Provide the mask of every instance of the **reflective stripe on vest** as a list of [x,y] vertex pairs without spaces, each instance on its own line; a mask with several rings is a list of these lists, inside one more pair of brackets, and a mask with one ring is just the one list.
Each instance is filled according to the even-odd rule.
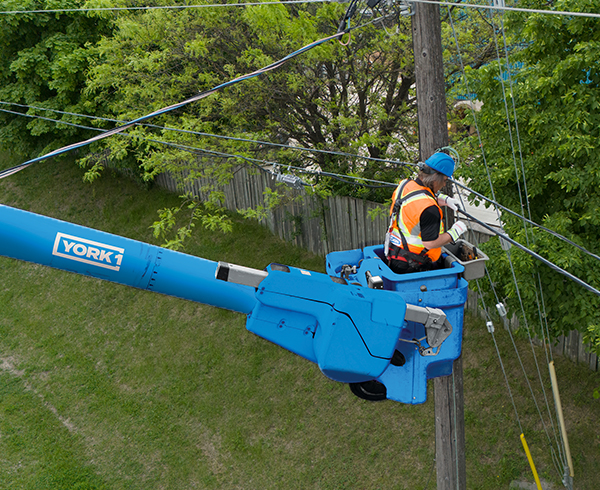
[[[398,192],[402,189],[401,199],[407,197],[403,202],[398,214],[397,219],[393,220],[392,227],[392,232],[390,238],[390,243],[402,248],[402,239],[400,234],[404,235],[409,251],[414,253],[419,254],[425,249],[421,238],[420,219],[422,212],[427,208],[434,205],[438,208],[440,215],[440,235],[444,232],[442,211],[436,199],[431,190],[426,187],[419,185],[415,181],[406,179],[409,181],[402,181],[396,189],[392,197],[392,205],[390,209],[392,215]],[[426,255],[433,261],[437,261],[441,255],[441,247],[426,251]],[[412,192],[415,195],[409,196]]]

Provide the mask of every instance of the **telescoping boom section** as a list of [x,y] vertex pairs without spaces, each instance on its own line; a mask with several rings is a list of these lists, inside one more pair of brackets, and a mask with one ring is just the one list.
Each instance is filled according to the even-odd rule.
[[[366,259],[362,251],[339,252],[334,258],[343,260],[354,272],[343,271],[337,262],[332,268],[328,255],[328,275],[284,265],[272,264],[262,271],[225,263],[219,263],[96,230],[0,205],[0,255],[35,263],[235,311],[247,315],[247,329],[317,364],[326,376],[336,381],[347,383],[379,382],[385,389],[385,397],[405,403],[421,403],[426,401],[426,379],[451,373],[452,361],[459,356],[462,333],[462,306],[466,298],[466,281],[460,278],[462,266],[455,264],[441,276],[423,277],[419,274],[411,281],[390,276],[383,261],[375,256]],[[359,254],[363,255],[355,265],[350,264]]]
[[247,314],[251,312],[255,304],[253,288],[214,280],[216,263],[211,261],[77,225],[5,206],[0,204],[0,255],[48,266],[142,289],[195,301]]

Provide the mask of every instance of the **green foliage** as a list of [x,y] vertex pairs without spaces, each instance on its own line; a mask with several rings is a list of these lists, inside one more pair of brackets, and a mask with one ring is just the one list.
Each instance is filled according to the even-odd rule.
[[[290,138],[304,146],[353,150],[363,147],[372,156],[383,155],[398,129],[398,121],[411,113],[408,101],[408,88],[413,80],[407,50],[407,29],[404,25],[399,33],[389,36],[381,29],[370,28],[357,31],[349,47],[333,41],[312,50],[259,80],[253,80],[218,94],[177,116],[173,122],[187,129],[260,137]],[[335,32],[344,7],[336,4],[317,7],[256,6],[246,9],[243,14],[222,12],[218,17],[206,9],[184,11],[175,16],[159,10],[130,16],[118,22],[118,32],[98,44],[99,64],[92,70],[87,90],[96,97],[112,99],[111,109],[123,119],[129,119],[230,79],[261,67],[294,51],[305,44]],[[228,143],[224,146],[235,151],[256,151],[253,145]],[[214,148],[216,143],[196,137],[197,144]],[[314,157],[328,170],[326,157]],[[149,37],[150,26],[161,26]],[[117,95],[110,92],[115,86],[119,88]],[[342,163],[348,168],[356,163]],[[358,105],[350,97],[358,97]],[[305,159],[294,157],[301,164]]]
[[[24,112],[32,116],[48,117],[72,124],[89,125],[87,121],[75,116],[50,114],[43,109],[88,113],[95,112],[96,106],[81,98],[81,93],[85,85],[85,75],[91,60],[91,54],[87,47],[109,31],[109,21],[91,18],[85,13],[69,12],[52,14],[16,14],[0,16],[0,46],[2,53],[0,61],[0,101],[35,106],[42,109],[23,109],[7,106],[3,108]],[[91,136],[90,132],[75,127],[35,118],[28,118],[0,112],[0,147],[28,156],[36,156],[64,145]],[[9,0],[2,2],[2,9],[10,11],[73,8],[81,7],[86,3],[82,0]]]
[[[182,187],[203,178],[203,195],[216,202],[216,187],[204,183],[210,180],[226,184],[237,164],[253,161],[267,161],[391,181],[399,178],[397,168],[349,157],[282,149],[277,150],[246,140],[264,140],[297,146],[387,158],[412,159],[416,142],[413,126],[415,110],[410,88],[414,80],[409,23],[401,19],[396,29],[371,26],[354,31],[350,43],[329,42],[307,52],[268,74],[221,91],[197,103],[153,120],[154,126],[140,126],[128,132],[129,137],[110,138],[93,146],[93,153],[81,162],[89,166],[88,179],[94,179],[105,160],[114,166],[138,170],[146,181],[166,171],[179,179]],[[103,116],[119,120],[130,120],[179,101],[262,67],[293,52],[306,44],[335,32],[346,6],[334,3],[319,5],[259,5],[241,9],[185,9],[180,11],[158,10],[128,12],[115,18],[113,34],[88,47],[89,55],[95,62],[88,73],[84,97],[103,110]],[[322,178],[312,182],[326,191],[377,200],[388,199],[389,189],[378,190]],[[254,212],[257,216],[273,205],[272,196],[264,196],[268,203]],[[172,227],[166,222],[156,228],[159,235]],[[209,137],[206,133],[227,135],[228,139]],[[186,132],[172,131],[163,127],[180,128]]]
[[[154,237],[164,239],[163,246],[174,250],[183,248],[185,240],[191,237],[196,221],[200,220],[203,227],[211,231],[232,232],[232,223],[230,218],[216,205],[209,200],[203,205],[190,193],[180,196],[182,202],[179,206],[163,208],[158,211],[159,220],[154,222],[151,227]],[[180,212],[185,210],[188,214],[186,223],[182,225]]]
[[290,189],[283,184],[278,184],[275,189],[267,187],[263,193],[264,202],[264,206],[260,205],[254,208],[242,209],[237,209],[238,213],[247,218],[259,220],[267,219],[269,213],[286,202],[290,202],[301,197],[297,196],[294,198]]
[[[483,104],[478,120],[487,167],[478,149],[479,141],[475,135],[471,139],[476,159],[464,172],[472,187],[483,194],[491,195],[488,170],[496,198],[502,204],[555,231],[594,252],[598,253],[600,215],[600,153],[596,150],[600,133],[600,114],[598,110],[600,99],[600,34],[595,20],[579,17],[532,15],[525,19],[516,13],[507,22],[508,36],[524,38],[528,46],[511,56],[510,77],[502,87],[500,71],[507,73],[509,68],[504,59],[469,72],[471,87]],[[486,249],[492,259],[491,275],[501,300],[507,300],[513,312],[521,312],[519,299],[523,301],[528,324],[539,324],[539,304],[553,336],[574,329],[600,333],[600,299],[518,250],[511,250],[515,274],[521,284],[518,292],[513,284],[513,271],[497,243],[492,243]],[[600,287],[600,263],[575,248],[542,231],[526,226],[518,219],[504,213],[502,219],[510,236],[595,287]],[[591,3],[579,0],[555,1],[557,10],[589,11]],[[538,296],[539,282],[543,286],[544,298]],[[513,112],[513,103],[518,125],[518,133]],[[535,1],[526,5],[540,8]],[[508,125],[505,98],[508,102]]]

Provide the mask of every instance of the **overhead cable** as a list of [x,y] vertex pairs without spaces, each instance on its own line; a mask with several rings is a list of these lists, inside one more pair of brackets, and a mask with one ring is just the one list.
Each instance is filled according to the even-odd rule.
[[7,109],[0,108],[0,112],[26,117],[34,119],[38,119],[50,122],[58,123],[81,129],[103,131],[98,128],[90,127],[66,121],[58,120],[49,118],[42,116],[36,116]]
[[[293,150],[339,156],[356,159],[390,164],[402,166],[411,166],[415,163],[391,159],[377,158],[369,156],[331,150],[325,150],[314,148],[304,147],[253,139],[220,135],[184,129],[145,123],[140,124],[140,126],[168,131],[177,132],[212,138],[236,141]],[[21,104],[4,101],[0,101],[0,105],[13,105],[17,107],[52,112],[60,114],[122,124],[126,123],[126,121],[115,119],[63,111],[35,106]]]
[[463,184],[455,180],[452,182],[457,186],[464,189],[479,198],[484,200],[506,212],[546,232],[559,239],[576,248],[582,252],[597,260],[600,260],[600,256],[588,250],[582,246],[565,237],[557,232],[550,229],[533,221],[518,213],[483,195]]
[[[544,385],[542,381],[541,375],[531,336],[523,304],[509,249],[506,253],[508,257],[515,286],[519,301],[521,306],[521,310],[529,338],[530,343],[537,370],[548,412],[558,451],[558,456],[557,456],[540,409],[530,383],[526,371],[511,333],[510,328],[508,330],[516,353],[520,363],[532,396],[549,443],[553,461],[555,468],[560,476],[560,460],[562,456],[561,446],[558,440],[555,428],[552,419]],[[479,145],[486,170],[492,195],[495,197],[493,184],[485,156],[484,148],[477,123],[477,118],[471,104],[471,107],[479,141]],[[464,82],[467,86],[467,93],[471,93],[468,89],[468,82],[465,72],[457,36],[452,19],[451,9],[448,9],[449,13],[449,17],[452,27],[456,44],[460,59]],[[501,304],[498,299],[493,282],[491,279],[489,272],[486,267],[486,272],[490,281],[491,288],[497,300],[497,306]],[[536,297],[542,330],[544,333],[544,324],[541,320],[542,314],[541,312],[539,298],[536,289]],[[521,162],[523,167],[520,139],[518,135],[518,128],[516,114],[516,110],[514,110],[515,120],[515,126],[519,140],[519,149],[521,156]],[[501,71],[500,57],[494,28],[494,38],[500,69]],[[541,278],[538,270],[537,277],[541,288]],[[513,149],[513,160],[514,158],[514,147],[512,143],[512,135],[511,137],[511,146]],[[510,69],[509,59],[507,54],[507,65]],[[510,130],[510,116],[508,118],[509,132]],[[528,203],[529,216],[531,219],[531,213],[529,209],[529,201]],[[502,31],[504,35],[504,25],[502,21]],[[500,219],[500,214],[496,206],[496,211],[498,215]],[[527,228],[523,220],[526,234],[527,234]],[[506,322],[506,312],[503,317]],[[511,82],[511,95],[512,93],[512,80]],[[504,83],[502,85],[504,96]],[[523,172],[523,178],[525,182],[525,175]],[[521,199],[520,188],[519,190],[519,196]],[[527,237],[527,243],[529,246],[529,240]],[[513,110],[514,108],[514,97],[513,99]],[[544,303],[542,293],[542,304]],[[491,330],[493,337],[493,326]],[[509,72],[509,81],[510,79],[510,70]],[[545,309],[543,315],[545,318]],[[548,339],[550,337],[548,330]],[[505,42],[505,50],[506,48],[506,40]],[[515,163],[515,171],[516,169],[516,161]],[[517,174],[517,182],[519,181]],[[546,329],[548,325],[546,321]],[[546,343],[544,340],[544,347]]]
[[434,4],[449,7],[461,7],[487,10],[494,11],[502,11],[507,12],[511,11],[518,12],[554,15],[567,16],[572,17],[574,16],[596,18],[600,18],[600,13],[591,13],[581,12],[533,9],[514,7],[510,7],[502,6],[496,3],[489,5],[475,4],[459,2],[450,2],[438,0],[409,0],[413,3]]
[[[289,170],[319,177],[327,177],[335,179],[348,184],[374,189],[389,188],[395,187],[396,184],[384,181],[317,170],[309,170],[302,167],[298,167],[246,156],[244,155],[227,153],[188,145],[132,135],[128,133],[117,133],[121,136],[126,136],[134,139],[138,138],[148,142],[159,144],[186,151],[197,154],[211,155],[221,158],[227,158],[242,159],[253,165],[261,170],[272,174],[272,171],[265,169],[265,165],[270,167],[277,168],[284,167]],[[15,111],[0,108],[0,112],[8,113],[30,118],[38,119],[88,130],[103,132],[107,132],[108,130],[81,125],[75,123],[22,113]]]
[[[103,11],[107,12],[114,11],[144,11],[162,9],[176,9],[180,10],[187,9],[213,8],[237,7],[271,5],[290,4],[330,3],[334,0],[283,0],[274,2],[254,2],[194,5],[158,6],[122,7],[104,7],[90,8],[22,10],[0,11],[0,15],[36,14],[53,13],[88,12]],[[498,4],[494,5],[486,5],[457,2],[450,2],[438,0],[410,0],[410,3],[415,3],[436,4],[448,7],[460,7],[498,11],[511,11],[552,15],[589,17],[592,18],[600,18],[600,14],[596,13],[534,9],[502,6]]]
[[[289,149],[322,153],[362,159],[394,164],[408,167],[416,165],[413,163],[387,159],[380,159],[334,151],[284,145],[270,142],[211,134],[154,125],[144,123],[143,126],[171,131],[189,133],[209,137],[267,145]],[[457,180],[452,180],[453,184],[462,189],[514,216],[546,232],[595,259],[600,260],[599,256],[555,231],[533,221],[488,197],[463,184]],[[398,184],[368,178],[351,176],[344,174],[311,170],[295,166],[288,166],[291,170],[316,176],[330,177],[341,181],[372,188],[394,187]],[[243,158],[254,164],[273,165],[281,165],[280,163],[246,157],[239,155],[214,151],[201,148],[153,139],[145,139],[148,141],[178,148],[196,153],[211,153],[215,155],[230,158]],[[39,107],[0,101],[0,105],[12,105],[24,108],[50,111],[56,113],[112,122],[123,123],[123,121]],[[37,118],[51,122],[67,125],[83,129],[106,132],[101,129],[49,118],[27,114],[0,108],[0,112],[4,112],[31,118]],[[348,179],[355,181],[350,183]]]
[[[509,84],[510,96],[512,103],[512,115],[514,126],[515,137],[518,144],[518,153],[520,160],[524,195],[529,218],[532,217],[525,169],[515,99],[513,89],[513,83],[504,23],[504,15],[500,15],[500,29],[504,43],[504,54],[506,62],[506,72]],[[532,353],[546,406],[553,433],[558,449],[560,447],[549,404],[538,361],[519,288],[517,287],[516,291],[518,296]],[[511,116],[508,106],[505,90],[504,76],[497,42],[496,29],[494,29],[494,35],[502,88],[504,96],[504,102],[513,158],[513,162],[521,206],[523,210],[523,197],[520,186],[519,170],[517,166],[516,155],[511,128]],[[538,270],[532,277],[537,277],[539,286],[535,291],[535,296],[542,335],[542,342],[547,360],[548,356],[547,349],[550,339],[546,343],[544,324],[545,315],[542,314],[542,305],[539,298],[544,298],[544,292],[540,274]],[[529,236],[530,231],[525,221],[522,220],[527,246],[530,247]],[[539,414],[545,430],[545,424],[540,410]],[[553,449],[552,442],[548,433],[549,446]],[[535,236],[531,230],[533,244],[535,244]],[[514,279],[516,284],[516,277],[513,272]],[[513,269],[509,253],[509,260]]]
[[600,296],[600,291],[589,284],[536,253],[530,249],[489,225],[476,218],[472,215],[459,209],[460,212],[473,221],[477,223],[501,238],[527,253],[557,272],[558,272],[596,295]]
[[41,156],[30,160],[0,173],[0,179],[13,174],[37,162],[83,147],[100,140],[121,132],[149,119],[183,107],[200,100],[224,88],[252,78],[277,68],[284,64],[289,60],[317,46],[334,39],[341,37],[343,33],[337,33],[333,35],[323,38],[305,46],[277,61],[263,68],[221,84],[209,90],[200,93],[195,96],[178,103],[165,107],[98,135],[87,140],[63,147]]

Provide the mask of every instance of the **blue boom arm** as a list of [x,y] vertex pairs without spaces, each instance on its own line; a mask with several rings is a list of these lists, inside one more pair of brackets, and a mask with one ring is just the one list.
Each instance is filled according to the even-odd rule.
[[203,303],[247,314],[251,312],[256,302],[253,288],[215,280],[216,263],[197,257],[180,253],[159,247],[66,222],[0,205],[0,255],[48,266],[134,287]]
[[[426,378],[450,373],[447,360],[458,357],[460,346],[439,359],[441,370],[426,372],[430,365],[418,357],[440,353],[441,345],[454,331],[442,309],[413,306],[422,300],[410,293],[410,305],[399,291],[372,289],[373,274],[367,270],[359,275],[370,280],[362,285],[360,279],[350,282],[341,277],[271,263],[264,271],[212,261],[5,206],[0,204],[0,255],[48,266],[55,268],[239,312],[247,315],[247,329],[317,364],[323,373],[331,379],[346,383],[356,383],[377,380],[388,388],[386,397],[406,403],[422,403],[426,397]],[[421,348],[419,356],[402,339],[411,339],[425,333],[428,345]],[[407,371],[391,360],[400,353],[416,371]]]

